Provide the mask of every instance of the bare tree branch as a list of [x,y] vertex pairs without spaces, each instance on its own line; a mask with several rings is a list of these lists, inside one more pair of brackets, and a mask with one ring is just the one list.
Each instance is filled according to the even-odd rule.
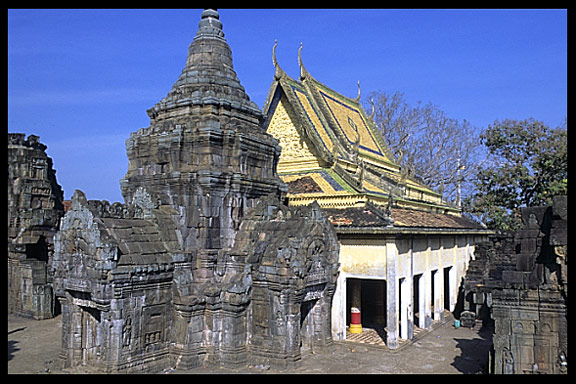
[[414,174],[421,179],[430,187],[441,193],[446,200],[455,200],[457,196],[458,184],[460,184],[464,193],[471,193],[471,177],[480,162],[479,151],[481,147],[479,136],[467,121],[460,122],[447,116],[442,110],[432,104],[423,105],[419,102],[416,106],[411,106],[406,102],[402,93],[387,94],[380,92],[370,94],[370,99],[374,106],[374,121],[383,134],[392,153],[403,170],[404,177]]

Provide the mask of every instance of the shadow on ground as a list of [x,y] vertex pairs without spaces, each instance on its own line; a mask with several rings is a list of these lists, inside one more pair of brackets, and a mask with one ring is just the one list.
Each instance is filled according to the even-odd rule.
[[[8,361],[12,360],[13,356],[14,357],[13,353],[20,350],[20,348],[16,347],[16,344],[20,342],[13,340],[9,340],[8,343]],[[8,332],[8,336],[15,333],[26,329],[26,327],[21,327],[15,329]]]
[[457,343],[456,348],[459,348],[461,352],[460,356],[456,357],[451,365],[455,367],[459,371],[465,374],[488,373],[488,366],[490,350],[492,345],[492,336],[494,331],[493,326],[482,326],[478,333],[479,338],[467,339],[463,339],[453,338]]
[[13,360],[11,359],[15,356],[14,355],[13,353],[20,350],[20,348],[16,347],[16,344],[19,342],[14,340],[9,340],[8,343],[8,361]]

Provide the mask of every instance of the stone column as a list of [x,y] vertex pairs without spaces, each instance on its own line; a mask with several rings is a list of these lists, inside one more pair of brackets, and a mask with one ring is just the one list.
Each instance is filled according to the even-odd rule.
[[426,261],[426,268],[421,278],[421,292],[423,293],[424,297],[423,303],[424,307],[424,312],[422,312],[424,320],[424,328],[430,328],[432,321],[433,305],[432,288],[431,290],[432,284],[431,266],[433,262],[431,248],[432,250],[431,240],[429,236],[427,240]]
[[357,308],[361,311],[361,281],[357,279],[354,279],[349,281],[350,287],[352,291],[352,295],[351,306]]
[[439,248],[438,252],[432,259],[430,264],[433,272],[434,295],[432,299],[433,307],[433,317],[434,321],[443,320],[444,292],[442,261],[444,251],[442,241],[440,238]]
[[398,332],[399,310],[398,306],[399,302],[399,291],[397,275],[398,265],[398,251],[394,237],[386,238],[386,269],[387,291],[387,339],[386,343],[389,348],[394,349],[398,348]]
[[407,270],[406,276],[404,280],[403,293],[402,293],[404,304],[405,310],[402,312],[406,319],[406,331],[403,333],[407,336],[405,338],[410,340],[413,338],[414,318],[414,310],[413,275],[413,244],[414,243],[410,242],[410,247],[408,255],[408,262],[410,266]]
[[347,279],[344,273],[340,273],[338,277],[338,281],[336,285],[335,293],[332,302],[332,323],[331,321],[332,337],[335,340],[344,340],[346,336],[346,291]]

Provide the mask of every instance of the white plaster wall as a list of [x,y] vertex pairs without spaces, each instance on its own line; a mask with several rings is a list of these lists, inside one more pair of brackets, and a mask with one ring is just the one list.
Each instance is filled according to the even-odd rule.
[[[411,308],[411,303],[404,301],[402,311],[409,307],[409,311],[416,311],[425,310],[425,314],[438,320],[444,308],[444,268],[451,267],[448,276],[450,287],[449,297],[450,311],[454,310],[458,298],[457,295],[461,282],[465,275],[469,261],[473,256],[474,249],[473,242],[479,240],[471,236],[460,235],[456,236],[429,236],[396,238],[395,243],[398,250],[396,280],[405,279],[406,286],[402,296],[404,300],[412,297],[412,286],[413,276],[421,274],[421,296],[420,300],[422,304],[419,309]],[[332,335],[335,340],[341,340],[345,338],[346,328],[346,282],[348,278],[372,279],[387,280],[386,240],[382,239],[340,239],[340,271],[332,306]],[[435,298],[431,298],[432,271],[436,270],[435,287]],[[402,332],[405,337],[406,333]]]

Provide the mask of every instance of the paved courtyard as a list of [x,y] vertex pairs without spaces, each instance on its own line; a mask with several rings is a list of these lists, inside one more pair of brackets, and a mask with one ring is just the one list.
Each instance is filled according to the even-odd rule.
[[[304,356],[299,367],[285,371],[275,370],[266,366],[250,366],[237,370],[218,368],[200,368],[190,371],[166,371],[173,374],[184,373],[327,373],[425,373],[462,374],[480,373],[487,368],[492,329],[484,329],[479,322],[473,329],[453,327],[453,322],[449,320],[442,324],[437,324],[433,331],[421,331],[414,342],[402,346],[399,351],[392,352],[386,346],[369,344],[371,342],[378,344],[376,331],[365,330],[364,343],[356,341],[337,342],[331,351],[324,353],[308,354]],[[60,370],[58,358],[60,347],[61,317],[49,320],[39,321],[8,316],[8,373],[68,373]]]

